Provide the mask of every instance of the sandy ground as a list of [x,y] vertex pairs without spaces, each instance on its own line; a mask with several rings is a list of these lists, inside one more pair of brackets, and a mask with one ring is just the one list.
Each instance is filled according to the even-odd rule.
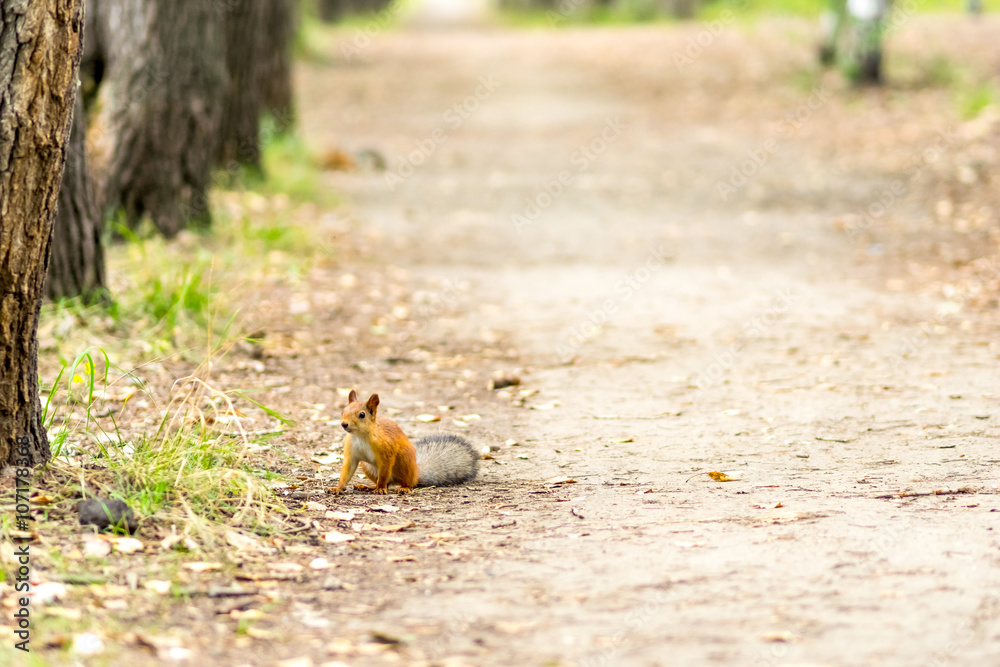
[[[658,38],[653,27],[630,32],[580,30],[561,33],[462,30],[383,33],[351,60],[309,65],[301,72],[303,130],[311,146],[378,150],[387,157],[388,170],[331,174],[328,184],[345,193],[353,222],[342,269],[361,282],[343,300],[390,275],[412,285],[437,285],[411,350],[448,349],[454,362],[400,368],[372,349],[354,369],[331,369],[316,382],[379,392],[413,434],[434,430],[407,417],[445,403],[482,416],[467,434],[497,449],[478,482],[461,489],[424,491],[394,502],[413,511],[417,526],[395,542],[362,541],[329,549],[349,590],[303,592],[278,625],[286,640],[267,649],[272,658],[338,659],[353,663],[652,665],[992,665],[1000,662],[1000,541],[997,534],[997,344],[990,330],[962,318],[942,320],[939,300],[884,285],[897,268],[870,258],[833,221],[874,199],[892,175],[846,172],[806,145],[763,131],[756,119],[768,87],[758,81],[729,94],[709,83],[647,96],[621,52]],[[767,160],[723,202],[717,184],[763,149]],[[482,387],[492,372],[517,373],[524,385],[496,396]],[[375,502],[356,494],[323,502],[339,508]],[[805,88],[778,102],[809,105],[815,92]],[[714,482],[708,471],[726,471],[735,481]],[[680,47],[696,30],[667,36]],[[678,76],[670,62],[662,62],[665,79]],[[732,104],[743,94],[746,118]],[[374,643],[384,633],[400,644]]]

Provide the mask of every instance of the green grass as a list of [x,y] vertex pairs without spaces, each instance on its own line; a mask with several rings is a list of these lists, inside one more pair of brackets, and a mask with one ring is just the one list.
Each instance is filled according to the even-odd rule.
[[248,183],[250,187],[266,194],[284,194],[296,200],[328,204],[336,204],[322,189],[320,183],[320,171],[314,155],[309,151],[301,137],[297,133],[269,130],[265,127],[264,136],[268,138],[264,143],[262,159],[265,176],[263,180]]
[[[170,241],[156,234],[122,230],[124,239],[108,248],[110,303],[93,304],[74,298],[44,305],[40,330],[42,355],[51,354],[53,347],[64,365],[74,352],[81,336],[86,336],[108,352],[117,363],[137,363],[177,354],[195,364],[225,341],[240,337],[245,331],[240,308],[263,287],[273,287],[276,282],[298,282],[317,262],[332,261],[335,248],[318,234],[314,220],[295,212],[295,201],[310,201],[319,178],[309,165],[299,163],[299,168],[273,169],[275,177],[261,184],[259,191],[233,191],[216,194],[213,227],[205,232],[185,232]],[[290,164],[299,158],[286,157]]]
[[970,120],[976,118],[988,107],[997,105],[998,99],[998,93],[996,85],[991,82],[985,82],[971,86],[957,94],[957,101],[961,117],[965,120]]
[[[579,8],[564,14],[560,13],[558,6],[553,10],[534,8],[507,8],[501,13],[508,24],[527,27],[564,27],[583,24],[621,24],[668,20],[669,16],[655,10],[655,3],[649,0],[616,0],[608,7],[590,7],[585,3],[580,3]],[[826,0],[710,0],[700,4],[697,10],[696,21],[718,20],[725,11],[731,12],[739,22],[747,22],[770,16],[791,16],[816,18],[831,5]],[[917,14],[966,13],[964,2],[953,0],[918,0]],[[984,0],[984,13],[995,13],[1000,11],[1000,0]]]
[[[247,454],[247,447],[255,442],[240,427],[238,404],[263,408],[267,414],[285,422],[284,417],[235,391],[223,392],[206,381],[208,363],[192,375],[175,382],[159,419],[151,424],[145,419],[137,429],[129,416],[129,402],[146,399],[156,405],[154,393],[132,373],[123,373],[113,366],[104,350],[87,350],[63,367],[52,384],[44,387],[46,429],[58,432],[51,445],[56,467],[60,467],[60,458],[71,456],[80,464],[89,459],[105,469],[92,484],[113,490],[110,495],[124,500],[140,517],[168,516],[204,537],[213,523],[269,530],[264,520],[267,511],[279,510],[266,483]],[[121,390],[135,387],[124,400],[99,413],[97,408],[109,406],[102,398],[110,382]],[[65,491],[84,492],[83,486],[68,478]]]

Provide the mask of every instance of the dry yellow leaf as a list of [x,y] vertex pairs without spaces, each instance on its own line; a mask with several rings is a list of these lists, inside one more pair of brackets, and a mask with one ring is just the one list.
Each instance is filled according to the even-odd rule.
[[212,571],[222,569],[222,563],[204,562],[190,562],[184,564],[182,567],[197,573]]
[[734,481],[732,477],[722,472],[713,471],[705,473],[714,481],[721,482]]
[[352,541],[356,539],[354,535],[342,533],[335,531],[330,531],[322,535],[324,540],[326,543],[336,543]]

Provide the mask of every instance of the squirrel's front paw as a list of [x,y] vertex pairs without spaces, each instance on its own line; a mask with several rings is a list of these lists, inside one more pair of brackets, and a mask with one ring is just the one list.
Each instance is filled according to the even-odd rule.
[[398,491],[399,495],[407,494],[411,493],[413,489],[412,488],[404,487],[400,487]]
[[373,491],[375,494],[380,495],[386,495],[387,493],[387,488],[382,488],[376,487]]

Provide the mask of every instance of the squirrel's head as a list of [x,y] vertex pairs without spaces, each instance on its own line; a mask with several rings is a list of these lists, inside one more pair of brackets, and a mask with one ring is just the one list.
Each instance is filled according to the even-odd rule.
[[375,421],[379,398],[378,394],[372,394],[365,403],[359,401],[356,391],[352,390],[349,395],[349,403],[343,411],[341,425],[345,431],[352,434],[367,435]]

